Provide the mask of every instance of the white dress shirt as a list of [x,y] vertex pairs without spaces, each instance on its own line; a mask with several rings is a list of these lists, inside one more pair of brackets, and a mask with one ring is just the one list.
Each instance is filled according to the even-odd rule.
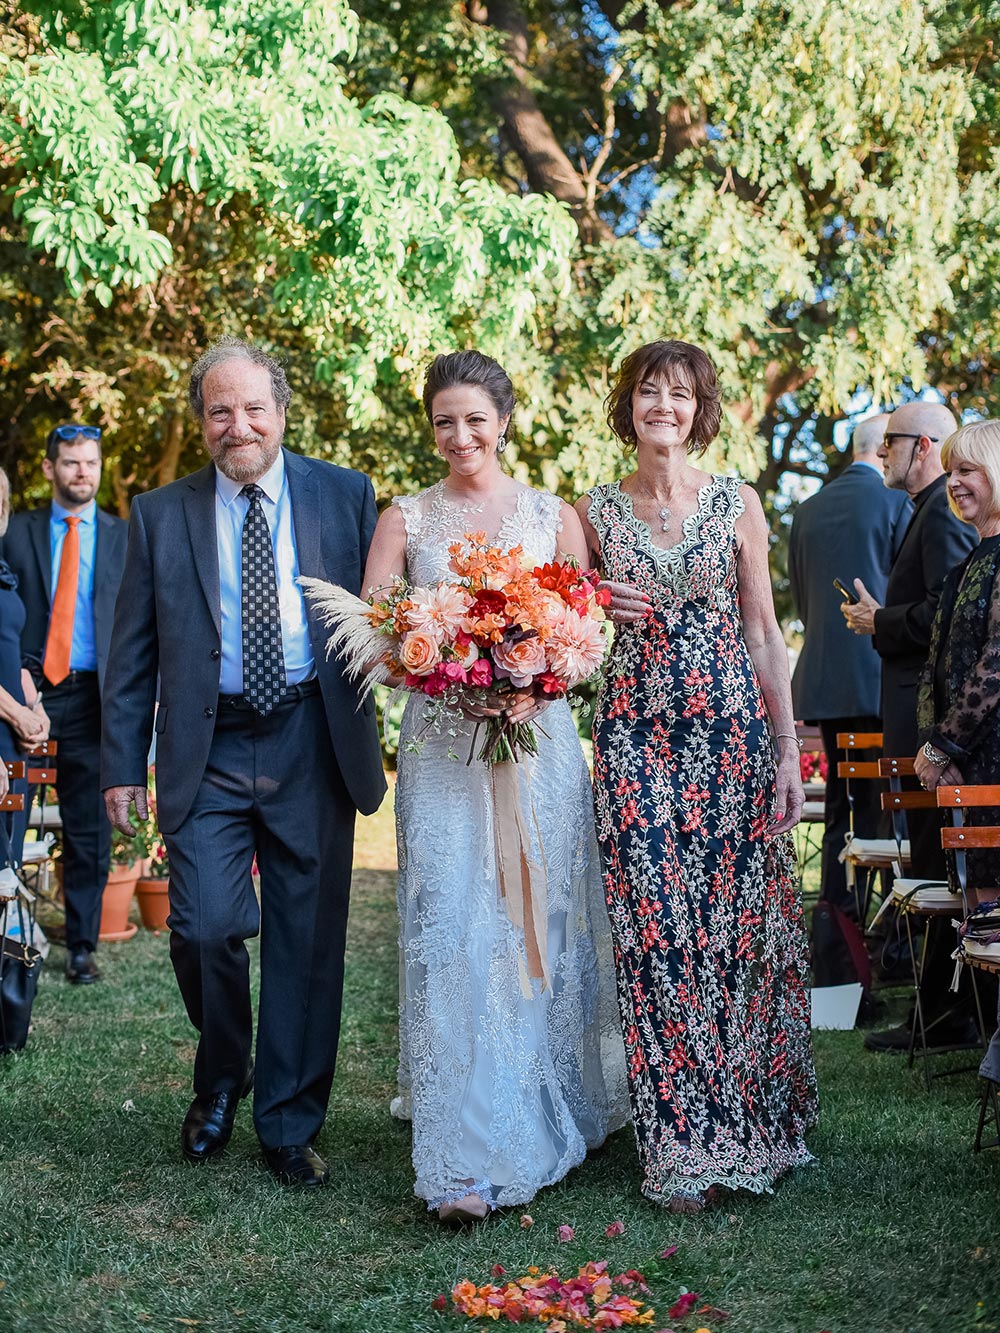
[[[315,662],[308,630],[303,593],[297,582],[299,571],[291,502],[287,482],[283,454],[280,450],[276,462],[256,483],[264,493],[261,503],[270,530],[279,600],[286,683],[291,686],[315,675]],[[242,641],[242,584],[241,571],[242,529],[250,501],[242,492],[243,483],[232,480],[216,469],[216,515],[220,584],[222,647],[220,693],[239,695],[243,690]]]

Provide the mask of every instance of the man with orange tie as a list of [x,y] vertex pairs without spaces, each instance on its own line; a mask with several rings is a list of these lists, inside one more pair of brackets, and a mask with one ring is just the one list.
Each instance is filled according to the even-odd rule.
[[66,977],[75,984],[90,984],[100,979],[95,959],[102,898],[110,857],[110,831],[100,787],[101,691],[109,646],[115,601],[124,565],[127,523],[98,509],[95,501],[101,478],[100,428],[69,422],[55,427],[48,436],[43,472],[52,485],[52,505],[12,516],[4,542],[5,555],[18,580],[27,615],[21,642],[26,664],[43,696],[53,738],[58,742],[57,790],[63,827],[62,844],[63,886],[66,914]]

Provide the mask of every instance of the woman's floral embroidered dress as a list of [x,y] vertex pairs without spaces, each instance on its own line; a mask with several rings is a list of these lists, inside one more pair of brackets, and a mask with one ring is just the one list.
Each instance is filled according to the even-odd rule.
[[735,522],[743,510],[738,478],[712,477],[699,494],[697,511],[685,520],[680,542],[669,550],[656,546],[648,526],[635,517],[629,495],[616,483],[591,490],[589,517],[600,539],[604,575],[648,591],[653,609],[643,622],[618,628],[594,723],[597,822],[613,936],[634,1123],[643,1174],[642,1193],[657,1201],[718,1185],[764,1193],[789,1168],[812,1160],[802,1138],[817,1116],[803,925],[791,837],[764,838],[774,799],[775,761],[766,712],[743,634],[738,597]]

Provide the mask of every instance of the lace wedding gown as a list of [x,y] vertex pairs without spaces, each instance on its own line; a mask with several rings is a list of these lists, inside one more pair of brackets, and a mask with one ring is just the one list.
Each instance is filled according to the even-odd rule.
[[[547,947],[552,989],[531,982],[531,999],[522,994],[520,932],[508,920],[498,889],[489,767],[475,758],[467,765],[475,724],[461,717],[438,733],[424,727],[425,699],[411,694],[403,717],[396,796],[401,960],[399,1095],[393,1113],[412,1119],[415,1192],[431,1209],[475,1191],[495,1207],[527,1203],[539,1189],[560,1179],[624,1119],[624,1059],[615,1005],[613,963],[594,830],[590,781],[567,702],[554,702],[538,720],[539,753],[516,766],[522,810],[547,872]],[[440,483],[417,497],[396,498],[405,520],[408,577],[426,587],[450,578],[448,545],[481,528],[476,506],[457,506]],[[495,537],[504,548],[519,545],[537,564],[554,559],[561,503],[551,494],[525,489]]]

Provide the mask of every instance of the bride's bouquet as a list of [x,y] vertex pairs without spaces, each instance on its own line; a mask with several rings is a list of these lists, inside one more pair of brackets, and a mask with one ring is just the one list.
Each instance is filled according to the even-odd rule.
[[[366,677],[366,691],[377,682],[402,679],[405,688],[439,700],[442,710],[460,710],[465,703],[484,708],[502,707],[503,695],[526,690],[548,697],[562,696],[594,675],[604,661],[608,646],[605,611],[611,596],[598,586],[600,576],[569,561],[529,567],[519,546],[506,550],[488,543],[485,533],[476,532],[451,545],[449,567],[455,577],[434,587],[417,587],[400,578],[365,602],[340,588],[317,580],[301,580],[332,632],[327,651],[341,653],[353,678]],[[537,753],[537,739],[531,723],[512,724],[502,715],[483,719],[486,735],[478,757],[489,765]]]

